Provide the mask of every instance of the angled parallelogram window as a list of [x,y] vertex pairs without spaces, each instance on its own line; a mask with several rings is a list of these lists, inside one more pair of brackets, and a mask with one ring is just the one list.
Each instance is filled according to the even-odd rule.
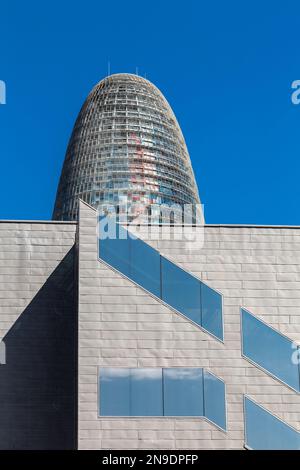
[[159,252],[140,239],[136,237],[120,225],[112,222],[107,223],[103,217],[100,222],[99,257],[113,267],[148,291],[156,296],[214,336],[223,342],[222,296],[217,292],[172,262],[161,256]]
[[100,258],[141,286],[158,297],[161,295],[160,288],[160,256],[159,252],[132,234],[119,224],[112,224],[108,231],[100,228],[101,236],[99,242],[99,254]]
[[242,349],[242,354],[251,361],[265,370],[278,379],[298,392],[300,391],[299,363],[298,357],[295,357],[295,352],[294,343],[289,339],[260,320],[245,309],[241,309]]
[[225,383],[213,374],[203,368],[204,407],[204,414],[206,418],[215,423],[222,429],[226,429],[226,416]]
[[160,256],[159,252],[138,238],[130,240],[131,253],[130,255],[131,265],[130,278],[150,292],[160,298],[161,296],[160,269]]
[[300,436],[299,432],[275,416],[246,396],[244,398],[245,428],[245,442],[248,449],[255,450],[300,450]]
[[106,231],[105,227],[106,225],[104,218],[101,218],[99,223],[100,227],[99,254],[100,258],[128,277],[130,276],[130,238],[126,229],[124,229],[121,225],[109,223]]
[[161,257],[162,289],[162,300],[201,326],[201,284],[199,280],[182,269],[170,261],[163,257]]
[[220,293],[219,293],[202,282],[201,283],[201,297],[202,327],[211,333],[219,339],[223,340],[223,326],[222,303],[222,297]]

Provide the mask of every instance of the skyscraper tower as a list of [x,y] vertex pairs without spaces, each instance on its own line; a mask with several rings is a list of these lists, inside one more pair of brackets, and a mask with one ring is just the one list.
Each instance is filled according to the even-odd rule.
[[173,111],[160,91],[146,79],[133,74],[115,74],[105,78],[94,87],[83,105],[75,124],[67,150],[57,193],[53,217],[59,220],[76,220],[78,215],[78,197],[96,208],[112,206],[126,206],[129,220],[135,218],[151,205],[182,206],[186,204],[199,205],[200,201],[188,151],[181,131]]

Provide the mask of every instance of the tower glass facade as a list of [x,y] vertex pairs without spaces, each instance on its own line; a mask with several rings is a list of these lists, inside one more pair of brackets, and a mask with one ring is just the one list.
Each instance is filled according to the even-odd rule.
[[118,207],[117,211],[126,211],[129,221],[135,219],[151,206],[153,215],[153,208],[159,206],[178,208],[188,204],[192,206],[194,215],[196,206],[199,212],[199,195],[186,145],[181,131],[174,114],[165,98],[153,84],[141,77],[129,74],[116,74],[105,78],[94,87],[84,104],[76,121],[67,150],[56,198],[53,218],[60,220],[76,220],[78,215],[78,198],[99,209],[106,211],[111,207]]

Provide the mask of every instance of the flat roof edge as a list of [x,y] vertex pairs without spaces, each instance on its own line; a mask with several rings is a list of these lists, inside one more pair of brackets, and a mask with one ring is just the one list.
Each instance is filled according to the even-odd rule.
[[34,224],[57,224],[72,225],[76,225],[79,223],[76,221],[67,221],[47,220],[24,220],[0,219],[0,224],[3,223],[15,223]]
[[[206,224],[202,225],[192,224],[174,224],[169,227],[178,227],[189,226],[193,227],[216,228],[251,228],[290,229],[300,229],[300,225],[267,225],[245,224]],[[0,219],[0,223],[8,223],[41,224],[54,224],[77,225],[79,221],[71,221],[49,220],[26,220]],[[151,226],[148,224],[136,224],[132,223],[128,224],[125,223],[124,225],[139,226]],[[155,224],[154,227],[163,227],[165,224]]]
[[[262,229],[260,228],[273,229],[300,229],[300,225],[266,225],[244,224],[202,224],[204,225],[196,224],[174,224],[170,225],[164,224],[155,224],[151,227],[163,227],[165,226],[170,228],[175,227],[192,227],[215,228],[255,228]],[[150,226],[150,224],[140,224],[128,223],[124,223],[124,226]]]

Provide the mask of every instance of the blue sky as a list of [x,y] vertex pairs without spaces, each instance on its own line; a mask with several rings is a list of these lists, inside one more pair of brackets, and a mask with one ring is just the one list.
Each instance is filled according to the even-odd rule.
[[67,143],[77,114],[92,86],[107,74],[107,62],[111,61],[111,72],[135,72],[136,68],[159,87],[169,101],[179,121],[189,149],[208,223],[300,224],[300,137],[300,107],[291,103],[291,82],[300,78],[300,7],[297,1],[190,1],[105,1],[86,0],[82,2],[52,0],[51,2],[2,0],[0,7],[0,78],[7,84],[7,105],[0,105],[0,219],[51,219],[56,189]]

